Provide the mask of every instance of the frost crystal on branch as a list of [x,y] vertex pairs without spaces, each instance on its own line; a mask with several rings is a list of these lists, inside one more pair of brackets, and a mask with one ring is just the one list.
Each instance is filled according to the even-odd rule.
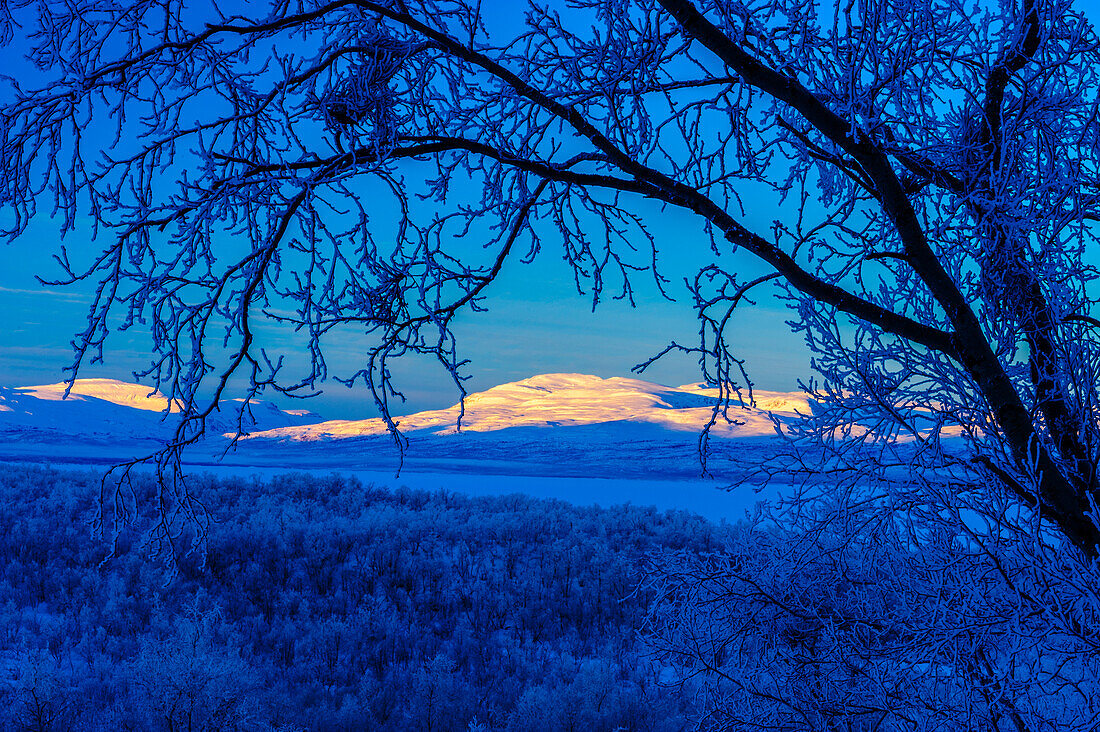
[[351,52],[356,61],[344,69],[343,76],[319,104],[329,129],[337,130],[349,127],[366,126],[371,144],[380,159],[386,157],[397,142],[398,122],[398,98],[390,83],[411,56],[429,47],[427,43],[417,44],[380,35],[372,35],[359,40]]

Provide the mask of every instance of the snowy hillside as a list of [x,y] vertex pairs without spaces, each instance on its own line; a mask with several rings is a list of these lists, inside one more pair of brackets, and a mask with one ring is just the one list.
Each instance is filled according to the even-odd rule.
[[[208,438],[188,451],[187,460],[197,466],[226,466],[261,470],[368,471],[414,473],[602,478],[690,479],[699,476],[698,437],[712,413],[718,394],[700,384],[670,387],[635,379],[569,374],[543,374],[467,396],[461,431],[456,429],[460,408],[426,411],[396,418],[410,445],[404,455],[396,448],[381,419],[325,421],[307,412],[285,411],[266,401],[251,405],[254,419],[245,425],[250,434],[227,453],[228,439],[236,432],[236,403],[227,403],[208,422]],[[0,460],[43,459],[60,462],[116,462],[155,451],[171,434],[173,419],[165,419],[168,399],[144,386],[107,379],[79,380],[64,401],[64,384],[0,388]],[[804,395],[756,391],[756,406],[730,405],[730,423],[720,419],[713,429],[710,465],[715,472],[731,479],[743,469],[747,450],[763,449],[776,437],[776,428],[812,408]]]
[[[673,432],[698,434],[710,418],[717,399],[717,391],[699,384],[671,387],[629,378],[608,378],[579,374],[546,374],[494,387],[466,397],[460,430],[474,433],[495,432],[519,428],[559,428],[604,426],[622,429],[640,425],[650,426]],[[719,420],[711,432],[714,436],[727,438],[773,436],[776,429],[771,414],[781,421],[811,410],[807,398],[800,393],[755,392],[756,407],[734,403],[728,412],[733,422]],[[387,428],[381,419],[331,420],[303,426],[289,426],[253,433],[249,438],[300,441],[336,440],[384,434]],[[460,411],[456,405],[447,409],[420,412],[396,419],[402,431],[410,434],[423,433],[442,436],[455,433]]]
[[[629,378],[606,378],[577,374],[543,374],[467,396],[460,430],[456,429],[460,408],[426,411],[395,418],[409,443],[404,456],[397,451],[381,419],[335,420],[254,432],[227,458],[239,464],[271,468],[284,464],[310,470],[400,470],[404,473],[452,473],[546,477],[690,480],[700,476],[698,438],[711,415],[718,393],[699,384],[671,387]],[[774,417],[781,425],[812,409],[803,394],[756,392],[756,406],[730,405],[728,422],[721,420],[715,425],[708,464],[715,474],[733,481],[745,472],[747,452],[768,449],[777,435]]]
[[[59,459],[66,457],[64,450],[66,445],[82,455],[81,447],[91,443],[116,447],[120,450],[133,443],[155,445],[169,436],[174,424],[171,418],[165,419],[169,405],[166,397],[146,386],[110,379],[78,379],[65,398],[66,383],[18,387],[0,387],[0,434],[5,452],[22,451],[39,452],[34,448],[49,445]],[[308,412],[284,411],[270,403],[261,401],[251,404],[251,417],[246,426],[251,429],[266,429],[313,422],[321,418]],[[236,424],[237,403],[229,402],[211,418],[210,426],[217,434],[230,429]]]

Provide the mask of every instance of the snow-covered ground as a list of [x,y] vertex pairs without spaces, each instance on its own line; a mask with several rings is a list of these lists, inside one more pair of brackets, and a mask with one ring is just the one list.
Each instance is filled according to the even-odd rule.
[[[680,508],[715,518],[737,519],[758,500],[776,495],[774,486],[760,493],[745,485],[727,493],[722,489],[743,476],[746,455],[773,446],[778,426],[812,407],[801,393],[756,392],[756,405],[735,404],[714,427],[709,469],[716,478],[700,478],[698,435],[712,414],[717,392],[700,385],[669,387],[635,379],[598,377],[576,374],[546,374],[469,395],[460,431],[457,427],[459,407],[415,413],[397,419],[410,444],[402,457],[380,419],[326,421],[309,413],[282,410],[263,402],[252,406],[248,436],[227,453],[228,434],[235,430],[237,404],[227,403],[210,424],[211,437],[187,454],[193,469],[225,474],[269,474],[294,471],[354,474],[366,483],[478,494],[524,493],[578,503],[654,505],[662,509]],[[143,386],[105,379],[80,380],[63,401],[64,384],[0,388],[0,460],[75,465],[105,465],[152,452],[168,436],[172,423],[165,397]]]

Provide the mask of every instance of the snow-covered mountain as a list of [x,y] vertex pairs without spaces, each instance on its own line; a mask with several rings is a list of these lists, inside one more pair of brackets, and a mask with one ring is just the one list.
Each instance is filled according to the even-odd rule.
[[[460,408],[424,411],[396,418],[410,445],[404,456],[395,448],[381,419],[327,420],[307,412],[281,410],[267,401],[252,404],[253,420],[245,425],[249,435],[227,454],[228,440],[236,432],[236,403],[225,403],[208,423],[208,438],[186,454],[196,465],[229,465],[276,469],[393,471],[401,463],[403,471],[523,475],[532,476],[687,477],[699,474],[697,440],[718,398],[715,390],[698,384],[670,387],[630,378],[606,378],[577,374],[546,374],[499,386],[467,396],[461,430],[456,429]],[[166,397],[144,386],[107,379],[81,379],[64,400],[65,384],[0,388],[0,459],[47,459],[60,462],[114,462],[149,453],[170,436],[173,425]],[[730,422],[720,419],[712,431],[712,455],[712,465],[728,473],[738,470],[750,441],[756,450],[776,436],[776,428],[812,408],[805,395],[756,391],[754,406],[730,405]]]
[[[709,420],[718,397],[717,390],[701,384],[670,387],[636,379],[575,374],[543,374],[466,396],[460,431],[472,433],[497,432],[519,428],[543,428],[652,426],[669,432],[698,434]],[[732,404],[728,412],[731,422],[720,419],[711,431],[714,436],[728,438],[770,436],[777,434],[773,414],[780,422],[810,410],[809,400],[803,394],[760,391],[754,393],[755,405]],[[307,425],[287,426],[252,433],[250,440],[318,441],[344,439],[385,434],[388,429],[380,418],[361,420],[330,420]],[[457,404],[447,409],[425,411],[394,419],[403,432],[414,436],[418,433],[440,436],[456,434],[460,410]]]
[[[109,444],[136,441],[154,443],[167,437],[174,426],[170,416],[165,419],[170,403],[165,396],[147,386],[102,378],[78,379],[65,398],[66,383],[18,387],[0,387],[0,437],[8,450],[18,447],[17,443],[98,441]],[[261,430],[317,422],[321,417],[309,412],[280,410],[270,402],[258,401],[251,405],[247,428]],[[228,402],[208,420],[212,433],[219,434],[235,427],[238,403]]]
[[[543,374],[467,396],[460,430],[456,428],[460,407],[426,411],[394,418],[409,442],[406,454],[400,456],[380,419],[326,421],[254,432],[241,442],[231,459],[252,465],[292,464],[305,469],[392,470],[400,463],[402,472],[445,472],[533,476],[685,479],[699,476],[698,439],[718,399],[717,391],[698,384],[671,387],[629,378],[607,378],[578,374]],[[731,405],[728,414],[732,421],[719,420],[712,431],[711,451],[708,466],[730,479],[743,472],[748,450],[766,450],[776,436],[776,421],[781,426],[812,409],[802,393],[755,392],[755,406]]]

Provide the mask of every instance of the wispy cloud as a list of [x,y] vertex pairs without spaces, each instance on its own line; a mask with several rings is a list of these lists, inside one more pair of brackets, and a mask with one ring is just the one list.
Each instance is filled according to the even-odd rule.
[[44,287],[41,289],[12,288],[0,286],[0,293],[15,295],[44,296],[75,302],[88,300],[88,295],[84,294]]

